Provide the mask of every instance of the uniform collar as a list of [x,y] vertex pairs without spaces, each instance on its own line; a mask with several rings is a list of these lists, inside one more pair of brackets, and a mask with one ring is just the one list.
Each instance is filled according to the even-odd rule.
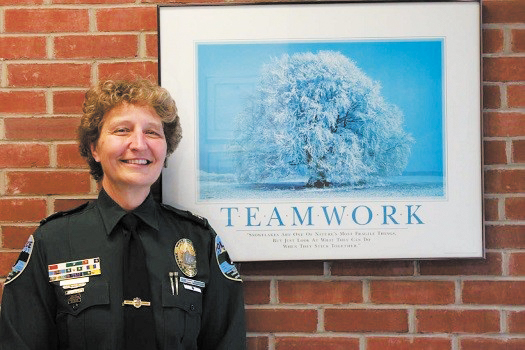
[[[122,208],[102,189],[99,194],[97,202],[97,205],[105,227],[107,235],[110,235],[115,227],[121,219],[127,212]],[[144,222],[153,228],[158,231],[159,227],[157,210],[155,201],[150,193],[141,205],[132,211],[136,215]]]

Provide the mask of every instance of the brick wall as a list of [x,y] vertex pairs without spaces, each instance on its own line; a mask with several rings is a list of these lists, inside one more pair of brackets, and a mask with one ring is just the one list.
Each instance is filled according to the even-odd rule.
[[[307,261],[242,263],[241,270],[245,280],[249,345],[251,350],[326,349],[364,350],[387,349],[480,350],[525,349],[525,23],[525,0],[485,0],[483,6],[484,62],[483,66],[486,230],[487,256],[484,260],[411,261]],[[0,282],[4,279],[24,243],[41,219],[55,211],[68,208],[96,195],[97,188],[77,153],[74,137],[84,91],[90,84],[107,77],[136,75],[157,77],[156,5],[161,1],[149,0],[0,0],[0,267]]]

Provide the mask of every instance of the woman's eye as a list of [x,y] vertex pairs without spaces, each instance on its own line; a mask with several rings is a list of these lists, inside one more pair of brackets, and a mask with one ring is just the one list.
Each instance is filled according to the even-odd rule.
[[116,128],[114,131],[114,133],[120,134],[125,133],[126,133],[130,130],[126,128]]
[[162,135],[158,132],[154,130],[150,130],[146,131],[146,134],[153,136],[160,136]]

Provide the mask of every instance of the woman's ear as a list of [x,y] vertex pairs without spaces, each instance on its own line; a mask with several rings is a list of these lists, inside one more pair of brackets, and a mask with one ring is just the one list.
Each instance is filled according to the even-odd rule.
[[91,152],[92,155],[95,160],[95,161],[100,162],[100,157],[99,159],[98,152],[96,150],[95,144],[91,144],[90,146]]

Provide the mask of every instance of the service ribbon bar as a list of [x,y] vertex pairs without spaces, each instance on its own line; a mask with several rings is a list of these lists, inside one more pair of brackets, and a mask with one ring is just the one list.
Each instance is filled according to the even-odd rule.
[[97,258],[93,258],[48,265],[49,278],[51,282],[61,281],[89,276],[97,275],[101,274],[100,267],[100,260],[97,256]]

